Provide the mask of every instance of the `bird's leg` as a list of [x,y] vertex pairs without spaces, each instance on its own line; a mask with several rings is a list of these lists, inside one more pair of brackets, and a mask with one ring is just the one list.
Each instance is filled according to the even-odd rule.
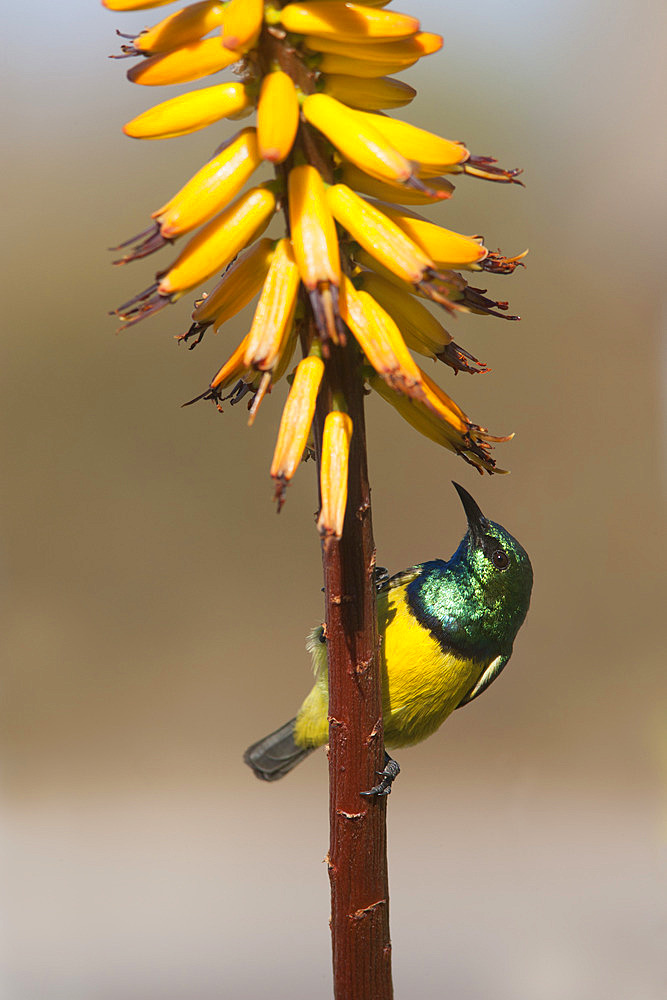
[[390,757],[385,749],[385,766],[383,771],[376,773],[381,777],[381,781],[375,786],[369,790],[360,792],[361,796],[383,796],[388,795],[391,791],[391,787],[393,782],[400,772],[400,767],[398,763]]

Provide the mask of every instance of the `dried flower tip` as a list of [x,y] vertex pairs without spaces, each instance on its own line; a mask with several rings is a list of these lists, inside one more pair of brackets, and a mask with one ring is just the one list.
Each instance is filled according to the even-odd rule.
[[482,269],[491,273],[498,274],[512,274],[517,267],[525,267],[523,260],[527,255],[529,251],[527,250],[511,258],[502,256],[499,252],[490,252],[482,264]]
[[342,3],[335,0],[316,0],[318,2],[290,3],[280,11],[280,20],[285,30],[296,33],[354,41],[361,39],[395,39],[408,37],[419,31],[420,25],[418,20],[407,15],[375,9],[352,3]]
[[126,75],[131,82],[148,86],[159,86],[193,81],[215,73],[237,62],[240,57],[239,53],[227,50],[220,43],[219,38],[211,38],[198,41],[163,54],[150,57],[133,66]]
[[520,168],[516,168],[508,170],[495,166],[497,162],[494,158],[481,156],[471,156],[469,160],[461,166],[461,171],[467,174],[488,180],[503,183],[513,183],[523,187],[523,182],[517,178],[524,171]]
[[257,112],[257,131],[260,154],[262,158],[274,163],[281,163],[286,159],[292,148],[299,123],[299,105],[297,93],[292,79],[283,71],[274,71],[265,76],[261,87]]
[[353,428],[352,420],[347,414],[337,411],[333,411],[326,415],[323,431],[320,476],[321,507],[317,525],[320,535],[339,538],[342,536],[347,497],[347,486],[349,451]]
[[283,411],[270,473],[276,482],[275,498],[278,504],[278,512],[283,505],[286,486],[293,476],[302,457],[308,440],[320,384],[324,373],[324,364],[319,357],[309,356],[301,361],[297,367],[292,385]]
[[[463,372],[471,374],[487,374],[492,370],[484,363],[452,341],[439,353],[435,356],[453,369],[455,376],[459,372]],[[467,363],[472,361],[472,366]]]

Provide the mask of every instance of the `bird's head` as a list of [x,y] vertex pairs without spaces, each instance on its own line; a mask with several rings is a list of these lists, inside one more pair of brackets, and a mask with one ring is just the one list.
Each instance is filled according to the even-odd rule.
[[510,627],[515,634],[525,618],[529,606],[533,580],[533,573],[529,557],[517,540],[502,526],[485,518],[473,497],[462,487],[454,483],[465,511],[468,523],[468,531],[461,544],[458,555],[474,579],[477,590],[483,593],[484,601],[491,615],[503,619],[506,627]]

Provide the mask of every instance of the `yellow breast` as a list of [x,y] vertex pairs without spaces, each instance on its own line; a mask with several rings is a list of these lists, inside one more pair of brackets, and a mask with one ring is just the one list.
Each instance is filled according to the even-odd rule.
[[[407,604],[403,586],[378,594],[378,629],[381,640],[381,660],[383,695],[383,710],[385,741],[388,747],[400,747],[418,742],[434,732],[478,681],[487,665],[459,657],[450,652],[444,652],[430,632],[419,624]],[[298,713],[295,729],[295,740],[300,747],[322,745],[328,741],[328,683],[325,644],[320,642],[318,628],[309,639],[308,648],[312,655],[316,681]]]
[[378,626],[382,637],[383,685],[383,708],[385,740],[389,747],[399,747],[421,741],[437,729],[479,679],[484,669],[484,664],[459,657],[450,652],[444,652],[430,632],[419,624],[407,604],[404,588],[396,588],[378,596]]

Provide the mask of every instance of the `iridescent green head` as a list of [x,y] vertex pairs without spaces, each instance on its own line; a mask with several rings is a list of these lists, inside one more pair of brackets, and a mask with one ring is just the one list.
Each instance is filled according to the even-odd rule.
[[485,518],[473,497],[462,487],[454,483],[464,508],[468,523],[468,531],[456,555],[464,562],[469,573],[475,582],[478,595],[483,594],[483,600],[491,617],[501,619],[514,637],[524,620],[528,610],[533,582],[533,572],[529,557],[517,540],[502,526]]

